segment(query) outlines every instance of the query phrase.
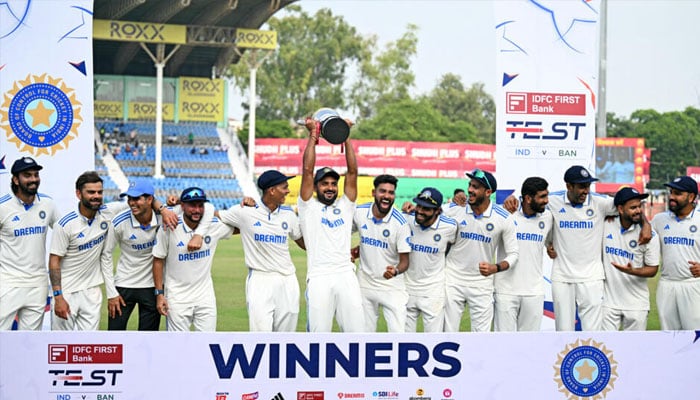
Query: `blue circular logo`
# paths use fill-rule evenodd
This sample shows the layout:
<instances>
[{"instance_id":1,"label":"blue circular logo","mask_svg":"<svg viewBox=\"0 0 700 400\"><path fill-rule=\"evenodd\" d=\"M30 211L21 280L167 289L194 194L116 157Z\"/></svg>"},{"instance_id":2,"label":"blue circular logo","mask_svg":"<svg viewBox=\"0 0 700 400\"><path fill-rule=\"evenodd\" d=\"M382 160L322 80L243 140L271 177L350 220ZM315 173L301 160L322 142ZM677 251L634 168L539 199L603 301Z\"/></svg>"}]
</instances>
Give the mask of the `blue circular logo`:
<instances>
[{"instance_id":1,"label":"blue circular logo","mask_svg":"<svg viewBox=\"0 0 700 400\"><path fill-rule=\"evenodd\" d=\"M339 208L335 208L333 211L333 214L338 215L342 212L341 211Z\"/></svg>"},{"instance_id":2,"label":"blue circular logo","mask_svg":"<svg viewBox=\"0 0 700 400\"><path fill-rule=\"evenodd\" d=\"M42 83L34 83L20 89L14 97L9 107L10 115L15 117L9 119L10 126L17 138L33 147L50 147L59 143L67 136L70 131L73 120L73 106L67 95L53 85Z\"/></svg>"},{"instance_id":3,"label":"blue circular logo","mask_svg":"<svg viewBox=\"0 0 700 400\"><path fill-rule=\"evenodd\" d=\"M586 211L586 215L589 216L589 217L594 215L594 211L591 209L587 209Z\"/></svg>"},{"instance_id":4,"label":"blue circular logo","mask_svg":"<svg viewBox=\"0 0 700 400\"><path fill-rule=\"evenodd\" d=\"M382 235L385 237L389 237L390 233L391 232L387 229L385 229L384 231L383 229Z\"/></svg>"},{"instance_id":5,"label":"blue circular logo","mask_svg":"<svg viewBox=\"0 0 700 400\"><path fill-rule=\"evenodd\" d=\"M697 226L693 225L691 225L689 229L691 233L693 233L697 232Z\"/></svg>"},{"instance_id":6,"label":"blue circular logo","mask_svg":"<svg viewBox=\"0 0 700 400\"><path fill-rule=\"evenodd\" d=\"M207 245L208 244L211 242L211 237L207 235L208 236L205 236L204 241Z\"/></svg>"},{"instance_id":7,"label":"blue circular logo","mask_svg":"<svg viewBox=\"0 0 700 400\"><path fill-rule=\"evenodd\" d=\"M286 221L282 222L282 225L281 225L284 231L285 229L285 232L288 228L288 223Z\"/></svg>"},{"instance_id":8,"label":"blue circular logo","mask_svg":"<svg viewBox=\"0 0 700 400\"><path fill-rule=\"evenodd\" d=\"M441 236L440 234L436 234L433 236L433 240L436 242L442 241L441 240Z\"/></svg>"},{"instance_id":9,"label":"blue circular logo","mask_svg":"<svg viewBox=\"0 0 700 400\"><path fill-rule=\"evenodd\" d=\"M43 210L42 209L39 213L39 217L42 219L45 219L46 215L45 211Z\"/></svg>"},{"instance_id":10,"label":"blue circular logo","mask_svg":"<svg viewBox=\"0 0 700 400\"><path fill-rule=\"evenodd\" d=\"M545 224L544 221L540 221L538 225L540 229L544 229L545 228Z\"/></svg>"},{"instance_id":11,"label":"blue circular logo","mask_svg":"<svg viewBox=\"0 0 700 400\"><path fill-rule=\"evenodd\" d=\"M564 386L573 394L577 396L589 398L594 396L603 391L607 386L611 377L611 366L607 356L598 348L591 346L582 346L575 348L566 355L561 363L560 374Z\"/></svg>"},{"instance_id":12,"label":"blue circular logo","mask_svg":"<svg viewBox=\"0 0 700 400\"><path fill-rule=\"evenodd\" d=\"M493 231L494 227L495 226L491 223L488 223L486 226L487 231Z\"/></svg>"},{"instance_id":13,"label":"blue circular logo","mask_svg":"<svg viewBox=\"0 0 700 400\"><path fill-rule=\"evenodd\" d=\"M629 243L629 247L632 248L636 248L638 244L636 240L631 240Z\"/></svg>"},{"instance_id":14,"label":"blue circular logo","mask_svg":"<svg viewBox=\"0 0 700 400\"><path fill-rule=\"evenodd\" d=\"M105 221L101 222L100 227L102 230L106 230L108 226L107 222L103 222Z\"/></svg>"}]
</instances>

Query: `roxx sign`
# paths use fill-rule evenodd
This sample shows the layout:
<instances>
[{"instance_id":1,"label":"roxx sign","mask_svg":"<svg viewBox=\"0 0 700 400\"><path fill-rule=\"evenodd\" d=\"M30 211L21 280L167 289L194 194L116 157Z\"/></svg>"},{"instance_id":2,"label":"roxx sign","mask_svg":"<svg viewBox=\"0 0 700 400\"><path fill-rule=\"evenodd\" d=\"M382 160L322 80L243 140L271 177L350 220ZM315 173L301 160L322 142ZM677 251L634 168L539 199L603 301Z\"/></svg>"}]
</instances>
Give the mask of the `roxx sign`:
<instances>
[{"instance_id":1,"label":"roxx sign","mask_svg":"<svg viewBox=\"0 0 700 400\"><path fill-rule=\"evenodd\" d=\"M243 29L239 28L236 32L236 46L243 48L277 49L277 31L264 31L248 29Z\"/></svg>"}]
</instances>

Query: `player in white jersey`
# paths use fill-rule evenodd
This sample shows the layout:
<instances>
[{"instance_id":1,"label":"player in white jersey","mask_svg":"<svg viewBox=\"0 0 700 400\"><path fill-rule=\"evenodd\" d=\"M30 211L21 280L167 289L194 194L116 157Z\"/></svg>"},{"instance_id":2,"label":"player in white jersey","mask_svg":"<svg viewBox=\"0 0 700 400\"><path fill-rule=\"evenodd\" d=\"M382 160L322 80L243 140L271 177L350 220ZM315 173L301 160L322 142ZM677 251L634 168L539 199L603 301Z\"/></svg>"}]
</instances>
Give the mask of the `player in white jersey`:
<instances>
[{"instance_id":1,"label":"player in white jersey","mask_svg":"<svg viewBox=\"0 0 700 400\"><path fill-rule=\"evenodd\" d=\"M412 201L416 204L406 203L401 208L407 213L412 213L406 217L411 231L409 261L409 268L405 275L406 286L409 297L407 308L406 332L416 332L418 319L422 314L423 332L443 332L444 326L445 294L445 256L449 246L454 243L457 232L456 220L443 215L441 205L443 197L440 191L431 187L425 187Z\"/></svg>"},{"instance_id":2,"label":"player in white jersey","mask_svg":"<svg viewBox=\"0 0 700 400\"><path fill-rule=\"evenodd\" d=\"M46 268L46 237L49 227L53 227L58 218L58 212L52 198L37 192L41 182L39 172L43 168L30 157L24 157L15 161L11 169L11 193L0 197L0 330L11 330L15 316L18 316L18 330L40 330L48 297L48 290Z\"/></svg>"},{"instance_id":3,"label":"player in white jersey","mask_svg":"<svg viewBox=\"0 0 700 400\"><path fill-rule=\"evenodd\" d=\"M311 332L331 332L334 314L341 330L345 332L361 332L365 330L364 315L360 312L362 305L362 299L354 265L351 261L351 245L352 223L357 195L357 180L358 170L355 152L349 139L344 143L347 168L344 185L344 194L338 199L338 183L341 175L329 167L319 168L314 175L316 156L315 146L320 133L315 122L308 118L306 126L311 131L303 156L303 171L298 204L299 219L307 251L307 330Z\"/></svg>"},{"instance_id":4,"label":"player in white jersey","mask_svg":"<svg viewBox=\"0 0 700 400\"><path fill-rule=\"evenodd\" d=\"M557 331L574 330L577 308L583 331L602 329L602 305L604 293L604 270L602 260L603 225L606 215L615 215L616 211L612 197L590 192L591 183L597 181L584 167L576 165L569 168L564 175L567 190L550 193L548 206L554 219L553 236L553 246L557 256L554 260L552 271L552 292L555 315L555 327ZM644 226L640 231L639 244L647 243L651 237L651 228L644 218Z\"/></svg>"},{"instance_id":5,"label":"player in white jersey","mask_svg":"<svg viewBox=\"0 0 700 400\"><path fill-rule=\"evenodd\" d=\"M501 207L490 202L490 195L497 190L496 178L490 173L477 169L467 175L470 179L468 190L468 206L455 216L458 229L458 235L446 258L446 295L445 332L458 332L465 306L469 306L471 328L472 332L486 332L490 331L493 318L494 286L493 274L506 270L518 260L518 246L514 220L511 214ZM500 248L505 258L496 261L496 252Z\"/></svg>"},{"instance_id":6,"label":"player in white jersey","mask_svg":"<svg viewBox=\"0 0 700 400\"><path fill-rule=\"evenodd\" d=\"M681 176L664 185L669 188L668 211L656 215L651 223L659 236L662 256L661 275L658 284L656 297L661 330L700 330L700 231L700 213L695 204L698 192L696 181L688 176Z\"/></svg>"},{"instance_id":7,"label":"player in white jersey","mask_svg":"<svg viewBox=\"0 0 700 400\"><path fill-rule=\"evenodd\" d=\"M494 331L536 331L540 329L543 311L545 289L543 271L543 253L547 245L551 243L552 219L551 212L545 208L548 202L548 182L541 177L528 177L523 183L521 189L521 208L513 214L516 226L516 235L519 249L518 260L506 271L495 275Z\"/></svg>"},{"instance_id":8,"label":"player in white jersey","mask_svg":"<svg viewBox=\"0 0 700 400\"><path fill-rule=\"evenodd\" d=\"M454 189L452 200L448 203L442 205L442 214L451 217L460 213L467 204L467 197L464 190L460 188Z\"/></svg>"},{"instance_id":9,"label":"player in white jersey","mask_svg":"<svg viewBox=\"0 0 700 400\"><path fill-rule=\"evenodd\" d=\"M382 307L388 332L404 332L406 321L406 308L408 297L402 273L409 269L409 259L410 247L409 243L410 229L403 215L393 207L398 179L391 175L379 175L374 180L372 194L374 201L360 205L356 209L353 222L360 236L359 252L360 260L360 269L358 276L362 297L366 332L375 332L380 307Z\"/></svg>"},{"instance_id":10,"label":"player in white jersey","mask_svg":"<svg viewBox=\"0 0 700 400\"><path fill-rule=\"evenodd\" d=\"M261 174L257 183L262 192L262 203L253 207L237 207L217 212L222 222L240 230L248 275L246 282L246 298L250 331L275 332L295 332L298 320L300 291L295 268L289 252L289 239L294 240L301 248L305 248L297 216L291 207L283 205L289 192L288 180L292 178L274 170L268 170Z\"/></svg>"},{"instance_id":11,"label":"player in white jersey","mask_svg":"<svg viewBox=\"0 0 700 400\"><path fill-rule=\"evenodd\" d=\"M216 300L211 273L211 269L218 241L231 236L233 229L222 223L213 223L204 238L202 247L196 251L188 251L186 243L190 241L204 214L204 204L207 200L203 189L191 187L184 190L181 195L182 220L174 230L159 229L156 238L156 243L153 249L153 278L157 300L157 308L160 314L166 316L167 331L189 331L193 326L195 331L215 331L217 318Z\"/></svg>"},{"instance_id":12,"label":"player in white jersey","mask_svg":"<svg viewBox=\"0 0 700 400\"><path fill-rule=\"evenodd\" d=\"M643 212L641 200L647 198L649 194L641 194L634 188L626 187L619 190L613 198L620 216L613 221L604 223L603 260L605 268L605 274L602 329L618 331L621 325L623 330L646 330L649 304L648 278L654 277L658 270L660 255L660 247L658 235L653 230L650 242L643 245L637 244L638 234Z\"/></svg>"},{"instance_id":13,"label":"player in white jersey","mask_svg":"<svg viewBox=\"0 0 700 400\"><path fill-rule=\"evenodd\" d=\"M111 232L110 220L101 212L103 197L103 186L101 177L94 171L89 171L80 175L76 182L76 194L79 200L78 209L63 216L54 227L50 249L49 266L49 273L54 299L54 312L57 318L52 318L52 330L97 330L99 326L102 301L102 292L100 287L106 275L111 274L112 266L105 250L105 244Z\"/></svg>"}]
</instances>

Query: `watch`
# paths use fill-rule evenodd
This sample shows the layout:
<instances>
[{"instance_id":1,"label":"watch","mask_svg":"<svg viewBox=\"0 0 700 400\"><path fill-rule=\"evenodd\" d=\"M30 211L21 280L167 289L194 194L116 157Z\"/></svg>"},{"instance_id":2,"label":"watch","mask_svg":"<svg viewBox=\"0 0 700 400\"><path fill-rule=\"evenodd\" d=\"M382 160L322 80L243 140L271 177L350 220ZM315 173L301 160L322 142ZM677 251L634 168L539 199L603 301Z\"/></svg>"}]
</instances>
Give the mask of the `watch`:
<instances>
[{"instance_id":1,"label":"watch","mask_svg":"<svg viewBox=\"0 0 700 400\"><path fill-rule=\"evenodd\" d=\"M62 290L60 289L58 290L54 290L53 293L53 297L56 297L62 295Z\"/></svg>"},{"instance_id":2,"label":"watch","mask_svg":"<svg viewBox=\"0 0 700 400\"><path fill-rule=\"evenodd\" d=\"M156 297L157 296L160 295L164 295L164 290L162 289L155 289L154 293Z\"/></svg>"}]
</instances>

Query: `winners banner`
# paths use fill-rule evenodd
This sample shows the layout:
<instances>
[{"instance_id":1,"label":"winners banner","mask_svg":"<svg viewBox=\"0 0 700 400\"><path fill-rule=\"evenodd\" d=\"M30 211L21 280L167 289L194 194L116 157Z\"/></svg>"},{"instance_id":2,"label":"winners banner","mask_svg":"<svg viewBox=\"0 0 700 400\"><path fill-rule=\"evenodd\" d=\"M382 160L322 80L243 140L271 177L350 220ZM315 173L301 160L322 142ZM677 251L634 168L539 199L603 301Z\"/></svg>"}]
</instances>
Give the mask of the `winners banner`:
<instances>
[{"instance_id":1,"label":"winners banner","mask_svg":"<svg viewBox=\"0 0 700 400\"><path fill-rule=\"evenodd\" d=\"M599 55L599 17L600 1L561 0L544 2L520 0L518 1L494 1L496 24L498 89L495 100L497 107L496 136L497 177L499 188L517 190L527 176L540 176L548 180L551 191L564 189L563 173L571 165L582 165L591 171L595 170L595 118Z\"/></svg>"},{"instance_id":2,"label":"winners banner","mask_svg":"<svg viewBox=\"0 0 700 400\"><path fill-rule=\"evenodd\" d=\"M0 399L113 400L174 399L225 400L341 400L348 399L391 400L541 399L692 399L700 390L696 369L700 353L700 331L492 333L426 334L368 334L252 333L230 332L211 333L151 332L0 332Z\"/></svg>"},{"instance_id":3,"label":"winners banner","mask_svg":"<svg viewBox=\"0 0 700 400\"><path fill-rule=\"evenodd\" d=\"M0 2L0 193L8 193L10 186L10 169L14 161L23 156L33 157L43 167L40 191L53 197L62 213L73 207L77 201L75 194L75 180L84 171L94 169L93 84L92 51L92 1L82 0L65 1L25 0Z\"/></svg>"}]
</instances>

